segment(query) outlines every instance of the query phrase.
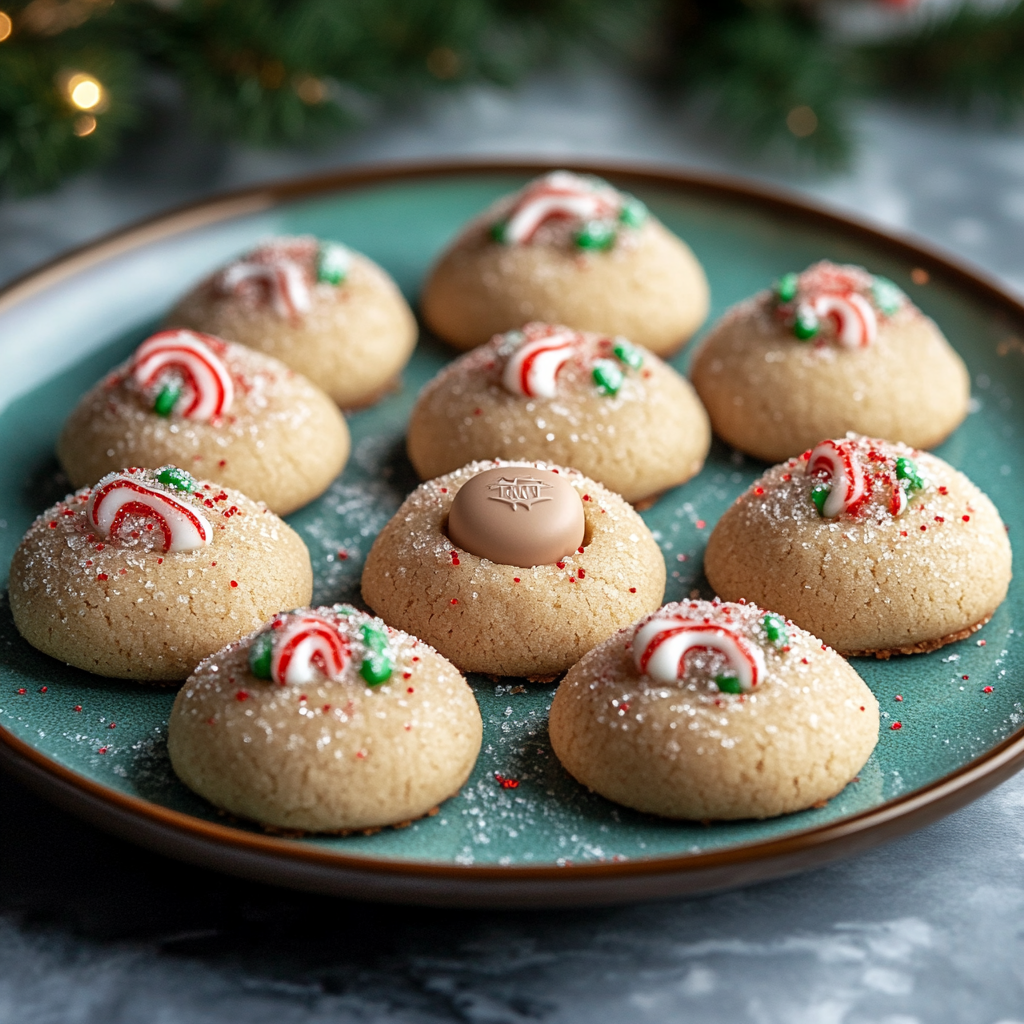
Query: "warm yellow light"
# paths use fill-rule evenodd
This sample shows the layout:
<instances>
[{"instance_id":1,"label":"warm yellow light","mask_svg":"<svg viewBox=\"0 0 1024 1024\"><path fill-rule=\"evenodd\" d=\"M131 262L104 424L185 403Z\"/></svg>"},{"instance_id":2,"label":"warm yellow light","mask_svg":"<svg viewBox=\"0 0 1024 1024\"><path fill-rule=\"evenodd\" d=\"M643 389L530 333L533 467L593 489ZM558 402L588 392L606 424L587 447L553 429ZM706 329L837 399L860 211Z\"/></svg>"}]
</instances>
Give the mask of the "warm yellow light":
<instances>
[{"instance_id":1,"label":"warm yellow light","mask_svg":"<svg viewBox=\"0 0 1024 1024\"><path fill-rule=\"evenodd\" d=\"M0 11L0 42L2 42L10 36L12 31L12 21L9 15L2 11Z\"/></svg>"},{"instance_id":2,"label":"warm yellow light","mask_svg":"<svg viewBox=\"0 0 1024 1024\"><path fill-rule=\"evenodd\" d=\"M66 88L68 96L72 104L80 110L93 110L100 105L104 97L103 89L100 83L89 74L79 73L69 77Z\"/></svg>"},{"instance_id":3,"label":"warm yellow light","mask_svg":"<svg viewBox=\"0 0 1024 1024\"><path fill-rule=\"evenodd\" d=\"M97 122L96 118L89 114L83 114L75 119L73 126L74 134L79 137L84 137L90 135L97 128Z\"/></svg>"},{"instance_id":4,"label":"warm yellow light","mask_svg":"<svg viewBox=\"0 0 1024 1024\"><path fill-rule=\"evenodd\" d=\"M818 118L812 107L801 105L792 109L787 116L786 123L789 130L793 135L799 138L806 138L815 132L818 126Z\"/></svg>"}]
</instances>

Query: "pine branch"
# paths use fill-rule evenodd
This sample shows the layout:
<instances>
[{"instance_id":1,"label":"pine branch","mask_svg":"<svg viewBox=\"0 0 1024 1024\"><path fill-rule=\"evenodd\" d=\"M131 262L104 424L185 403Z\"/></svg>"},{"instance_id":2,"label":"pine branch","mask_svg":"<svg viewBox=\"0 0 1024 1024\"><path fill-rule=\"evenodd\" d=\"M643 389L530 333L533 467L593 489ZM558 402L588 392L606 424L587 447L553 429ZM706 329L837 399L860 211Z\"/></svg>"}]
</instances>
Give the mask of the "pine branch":
<instances>
[{"instance_id":1,"label":"pine branch","mask_svg":"<svg viewBox=\"0 0 1024 1024\"><path fill-rule=\"evenodd\" d=\"M864 48L860 55L866 77L877 90L892 90L919 97L944 100L965 111L987 101L1002 117L1010 117L1024 110L1024 0L994 11L969 4L960 8L950 17L935 23L922 32L882 45Z\"/></svg>"}]
</instances>

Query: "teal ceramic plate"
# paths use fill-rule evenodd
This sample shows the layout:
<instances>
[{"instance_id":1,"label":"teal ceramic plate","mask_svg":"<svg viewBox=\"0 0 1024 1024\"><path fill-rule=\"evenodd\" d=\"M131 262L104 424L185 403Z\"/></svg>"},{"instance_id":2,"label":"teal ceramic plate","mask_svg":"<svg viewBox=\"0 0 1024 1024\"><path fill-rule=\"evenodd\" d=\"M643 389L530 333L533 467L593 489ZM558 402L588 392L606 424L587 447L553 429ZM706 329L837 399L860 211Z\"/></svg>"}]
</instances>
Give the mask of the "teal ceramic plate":
<instances>
[{"instance_id":1,"label":"teal ceramic plate","mask_svg":"<svg viewBox=\"0 0 1024 1024\"><path fill-rule=\"evenodd\" d=\"M979 635L929 655L854 663L880 700L884 718L878 748L856 781L824 807L773 820L704 825L659 820L618 807L576 785L553 756L545 732L551 688L472 678L485 723L484 747L471 781L432 818L369 836L284 839L226 819L176 780L166 755L165 730L174 693L93 677L50 660L25 644L14 630L6 600L0 606L0 759L48 796L100 825L170 854L257 878L334 893L420 902L516 905L601 902L696 891L775 876L849 854L932 820L973 798L1024 764L1023 582L1017 579L1005 604ZM256 190L172 214L90 246L16 283L0 295L0 561L4 574L16 544L36 513L66 491L53 456L54 439L76 398L150 331L177 295L207 271L268 233L313 233L343 241L383 264L413 302L431 260L466 219L540 169L539 165L386 168ZM966 471L996 501L1015 538L1024 526L1019 483L1024 472L1024 309L997 288L921 249L798 203L735 183L601 166L589 168L636 192L665 223L689 242L709 273L714 316L784 273L823 257L861 263L897 281L941 326L970 366L975 396L970 417L937 454ZM350 465L325 496L290 519L313 553L316 601L356 600L362 562L374 537L416 482L403 453L404 426L416 392L453 354L425 336L406 372L401 392L350 418L355 445ZM717 445L700 477L664 496L644 517L659 541L669 570L667 600L709 592L701 571L703 546L714 522L763 467ZM906 401L914 401L914 381L906 381Z\"/></svg>"}]
</instances>

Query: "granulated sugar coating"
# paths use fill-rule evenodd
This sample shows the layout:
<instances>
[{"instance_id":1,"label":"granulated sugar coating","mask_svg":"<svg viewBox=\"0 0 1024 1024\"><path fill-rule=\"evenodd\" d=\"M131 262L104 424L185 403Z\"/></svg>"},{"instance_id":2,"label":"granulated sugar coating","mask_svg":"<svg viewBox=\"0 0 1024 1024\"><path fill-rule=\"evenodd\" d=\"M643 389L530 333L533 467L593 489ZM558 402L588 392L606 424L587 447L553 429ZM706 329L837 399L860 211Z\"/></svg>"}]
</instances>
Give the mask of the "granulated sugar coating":
<instances>
[{"instance_id":1,"label":"granulated sugar coating","mask_svg":"<svg viewBox=\"0 0 1024 1024\"><path fill-rule=\"evenodd\" d=\"M555 696L550 718L551 743L563 764L577 780L618 803L674 818L705 819L763 818L811 807L836 795L864 767L878 737L878 702L847 662L809 633L754 605L726 604L695 600L668 605L599 645L570 670Z\"/></svg>"},{"instance_id":2,"label":"granulated sugar coating","mask_svg":"<svg viewBox=\"0 0 1024 1024\"><path fill-rule=\"evenodd\" d=\"M199 337L230 376L232 400L224 412L209 419L192 419L175 411L163 416L155 411L153 389L141 389L132 372L133 361L122 363L91 389L71 412L58 441L58 456L74 486L87 486L107 473L128 466L158 467L170 463L262 501L280 515L291 512L317 497L342 470L349 452L349 432L336 407L324 393L279 361L240 345Z\"/></svg>"},{"instance_id":3,"label":"granulated sugar coating","mask_svg":"<svg viewBox=\"0 0 1024 1024\"><path fill-rule=\"evenodd\" d=\"M1011 553L1006 529L994 505L967 477L936 457L904 446L852 436L849 440L831 441L773 468L751 486L718 523L709 542L704 568L718 595L733 601L742 597L785 614L844 653L911 653L928 650L965 637L986 622L1004 599L1011 576Z\"/></svg>"}]
</instances>

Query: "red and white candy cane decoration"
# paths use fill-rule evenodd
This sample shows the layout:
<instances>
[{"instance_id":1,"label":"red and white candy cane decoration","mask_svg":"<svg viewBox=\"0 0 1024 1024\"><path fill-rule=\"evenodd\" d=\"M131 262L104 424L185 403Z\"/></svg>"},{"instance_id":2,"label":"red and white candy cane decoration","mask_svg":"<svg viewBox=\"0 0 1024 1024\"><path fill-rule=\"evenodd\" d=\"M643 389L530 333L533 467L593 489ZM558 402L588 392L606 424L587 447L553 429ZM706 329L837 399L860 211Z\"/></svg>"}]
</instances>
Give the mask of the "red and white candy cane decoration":
<instances>
[{"instance_id":1,"label":"red and white candy cane decoration","mask_svg":"<svg viewBox=\"0 0 1024 1024\"><path fill-rule=\"evenodd\" d=\"M510 244L528 244L542 225L551 220L572 220L584 222L592 220L613 220L618 216L620 202L614 190L596 185L577 175L562 170L545 176L526 189L511 211L503 231L503 240Z\"/></svg>"},{"instance_id":2,"label":"red and white candy cane decoration","mask_svg":"<svg viewBox=\"0 0 1024 1024\"><path fill-rule=\"evenodd\" d=\"M219 280L221 290L229 294L255 288L270 302L277 315L285 319L296 319L311 308L312 298L306 272L297 262L285 256L271 256L263 255L260 259L244 260L234 264L223 271Z\"/></svg>"},{"instance_id":3,"label":"red and white candy cane decoration","mask_svg":"<svg viewBox=\"0 0 1024 1024\"><path fill-rule=\"evenodd\" d=\"M202 512L176 498L166 491L148 485L128 475L114 473L100 481L92 493L87 506L87 518L104 536L115 537L129 517L141 517L149 520L162 531L165 552L178 552L194 550L210 543L213 535L213 528Z\"/></svg>"},{"instance_id":4,"label":"red and white candy cane decoration","mask_svg":"<svg viewBox=\"0 0 1024 1024\"><path fill-rule=\"evenodd\" d=\"M545 333L538 338L536 329L529 325L524 332L524 340L508 359L503 372L502 383L509 392L527 397L538 397L553 398L557 396L557 376L562 367L577 354L581 337L574 331L564 328L545 328Z\"/></svg>"},{"instance_id":5,"label":"red and white candy cane decoration","mask_svg":"<svg viewBox=\"0 0 1024 1024\"><path fill-rule=\"evenodd\" d=\"M685 673L687 656L694 651L716 651L725 656L743 692L751 692L765 675L766 669L763 653L755 644L726 626L689 619L676 615L657 615L637 628L633 640L634 659L638 671L661 683L672 683L682 679Z\"/></svg>"},{"instance_id":6,"label":"red and white candy cane decoration","mask_svg":"<svg viewBox=\"0 0 1024 1024\"><path fill-rule=\"evenodd\" d=\"M190 392L191 400L178 413L185 418L202 421L214 420L228 411L234 399L234 387L230 373L210 343L218 340L200 333L183 329L162 331L148 338L135 353L131 371L136 385L144 391L156 387L166 375L174 373L180 376Z\"/></svg>"},{"instance_id":7,"label":"red and white candy cane decoration","mask_svg":"<svg viewBox=\"0 0 1024 1024\"><path fill-rule=\"evenodd\" d=\"M335 625L320 616L303 615L277 620L283 624L273 633L273 651L270 668L272 679L280 685L305 685L315 681L318 670L331 681L339 681L351 658L349 644L341 635Z\"/></svg>"},{"instance_id":8,"label":"red and white candy cane decoration","mask_svg":"<svg viewBox=\"0 0 1024 1024\"><path fill-rule=\"evenodd\" d=\"M818 444L810 453L807 465L807 475L815 476L830 484L831 489L822 506L822 516L830 518L849 511L870 493L863 465L853 442L826 440Z\"/></svg>"},{"instance_id":9,"label":"red and white candy cane decoration","mask_svg":"<svg viewBox=\"0 0 1024 1024\"><path fill-rule=\"evenodd\" d=\"M870 346L876 340L878 331L877 315L871 303L859 293L851 291L844 294L822 294L812 300L811 305L815 313L822 320L831 319L835 326L838 340L842 346L853 349Z\"/></svg>"}]
</instances>

